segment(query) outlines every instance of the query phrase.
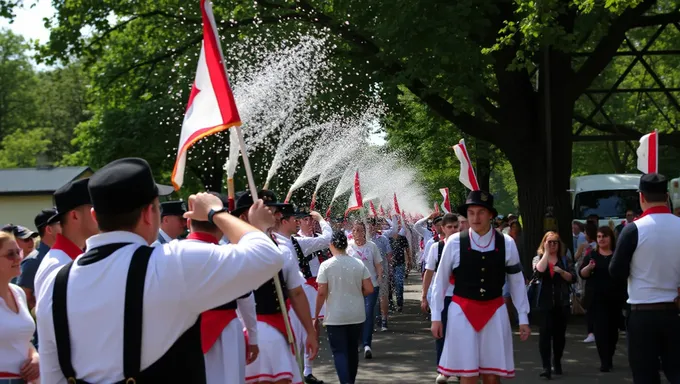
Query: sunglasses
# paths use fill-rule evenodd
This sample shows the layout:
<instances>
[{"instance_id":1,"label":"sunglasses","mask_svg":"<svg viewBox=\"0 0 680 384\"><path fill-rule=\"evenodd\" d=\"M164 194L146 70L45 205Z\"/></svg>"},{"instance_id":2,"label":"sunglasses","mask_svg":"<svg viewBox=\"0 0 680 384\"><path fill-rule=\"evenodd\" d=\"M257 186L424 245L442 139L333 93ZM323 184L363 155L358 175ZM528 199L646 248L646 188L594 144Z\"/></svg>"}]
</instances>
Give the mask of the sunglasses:
<instances>
[{"instance_id":1,"label":"sunglasses","mask_svg":"<svg viewBox=\"0 0 680 384\"><path fill-rule=\"evenodd\" d=\"M559 243L559 241L553 240L549 240L548 243L550 245L558 245Z\"/></svg>"}]
</instances>

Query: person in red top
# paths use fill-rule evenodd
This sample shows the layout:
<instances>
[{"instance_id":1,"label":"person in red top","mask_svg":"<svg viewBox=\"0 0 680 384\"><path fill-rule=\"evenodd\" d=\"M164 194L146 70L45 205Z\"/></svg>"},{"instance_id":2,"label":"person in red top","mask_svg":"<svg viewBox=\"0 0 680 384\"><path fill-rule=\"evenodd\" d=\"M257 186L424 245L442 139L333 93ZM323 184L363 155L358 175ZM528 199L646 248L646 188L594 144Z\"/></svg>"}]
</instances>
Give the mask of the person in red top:
<instances>
[{"instance_id":1,"label":"person in red top","mask_svg":"<svg viewBox=\"0 0 680 384\"><path fill-rule=\"evenodd\" d=\"M62 228L62 233L56 235L55 242L40 264L36 273L34 284L36 298L40 300L42 282L53 271L73 260L82 253L87 239L99 232L97 224L91 213L92 205L88 188L89 178L72 181L56 191L53 196L54 201L57 212L53 220L59 220Z\"/></svg>"},{"instance_id":2,"label":"person in red top","mask_svg":"<svg viewBox=\"0 0 680 384\"><path fill-rule=\"evenodd\" d=\"M459 209L460 214L467 217L471 230L454 234L447 239L434 281L431 306L432 332L435 338L442 338L443 332L441 313L444 307L444 297L452 275L455 279L453 297L448 309L448 321L443 350L437 370L444 376L460 376L461 383L476 384L480 375L485 384L500 383L500 377L515 377L511 327L502 294L503 286L507 277L511 295L519 314L521 340L526 340L531 332L528 323L529 306L517 248L512 238L491 228L491 220L498 215L493 205L493 196L484 191L477 190L470 193L465 203Z\"/></svg>"}]
</instances>

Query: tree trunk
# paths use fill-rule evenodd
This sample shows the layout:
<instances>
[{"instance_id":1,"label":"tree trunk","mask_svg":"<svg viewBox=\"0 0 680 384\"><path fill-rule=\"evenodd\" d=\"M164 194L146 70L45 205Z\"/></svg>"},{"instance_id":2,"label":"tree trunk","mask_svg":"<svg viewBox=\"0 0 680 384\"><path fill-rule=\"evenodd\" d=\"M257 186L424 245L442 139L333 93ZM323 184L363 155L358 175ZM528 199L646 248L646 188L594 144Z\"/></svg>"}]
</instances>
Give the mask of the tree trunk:
<instances>
[{"instance_id":1,"label":"tree trunk","mask_svg":"<svg viewBox=\"0 0 680 384\"><path fill-rule=\"evenodd\" d=\"M477 174L478 181L480 189L486 191L490 191L490 182L491 166L490 157L491 153L490 148L490 144L487 142L479 139L475 139L475 143L476 165L475 169Z\"/></svg>"}]
</instances>

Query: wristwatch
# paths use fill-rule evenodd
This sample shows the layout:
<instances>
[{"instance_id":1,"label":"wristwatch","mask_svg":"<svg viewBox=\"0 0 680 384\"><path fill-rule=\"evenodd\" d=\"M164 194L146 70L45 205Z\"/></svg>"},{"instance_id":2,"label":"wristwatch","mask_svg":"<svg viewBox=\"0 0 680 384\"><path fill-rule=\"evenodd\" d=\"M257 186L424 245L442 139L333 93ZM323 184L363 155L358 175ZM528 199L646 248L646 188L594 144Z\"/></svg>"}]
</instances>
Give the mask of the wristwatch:
<instances>
[{"instance_id":1,"label":"wristwatch","mask_svg":"<svg viewBox=\"0 0 680 384\"><path fill-rule=\"evenodd\" d=\"M225 207L220 208L222 209L216 210L211 209L208 214L208 222L214 225L215 224L213 220L214 216L217 214L224 212L228 212L228 209Z\"/></svg>"}]
</instances>

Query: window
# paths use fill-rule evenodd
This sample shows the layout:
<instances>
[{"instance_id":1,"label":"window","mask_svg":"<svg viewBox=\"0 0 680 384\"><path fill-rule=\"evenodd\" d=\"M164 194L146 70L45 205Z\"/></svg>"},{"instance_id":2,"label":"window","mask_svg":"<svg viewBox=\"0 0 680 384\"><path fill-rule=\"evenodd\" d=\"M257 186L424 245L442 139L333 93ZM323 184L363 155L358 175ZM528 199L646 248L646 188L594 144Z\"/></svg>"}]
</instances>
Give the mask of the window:
<instances>
[{"instance_id":1,"label":"window","mask_svg":"<svg viewBox=\"0 0 680 384\"><path fill-rule=\"evenodd\" d=\"M593 214L598 215L600 219L615 218L625 218L625 214L627 210L632 209L635 213L640 213L639 196L637 190L603 190L601 191L592 191L582 192L576 195L573 209L574 219L578 219L585 220L588 216Z\"/></svg>"}]
</instances>

